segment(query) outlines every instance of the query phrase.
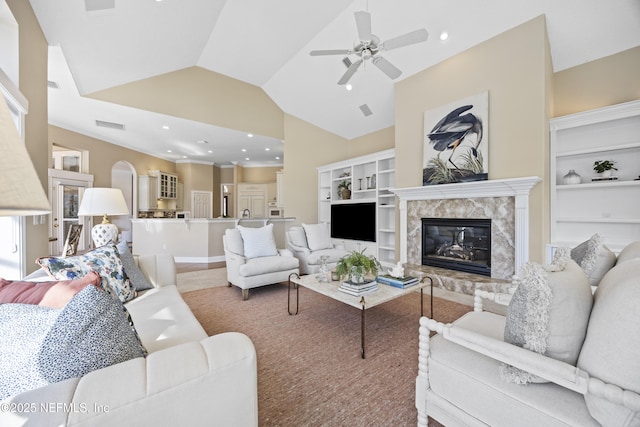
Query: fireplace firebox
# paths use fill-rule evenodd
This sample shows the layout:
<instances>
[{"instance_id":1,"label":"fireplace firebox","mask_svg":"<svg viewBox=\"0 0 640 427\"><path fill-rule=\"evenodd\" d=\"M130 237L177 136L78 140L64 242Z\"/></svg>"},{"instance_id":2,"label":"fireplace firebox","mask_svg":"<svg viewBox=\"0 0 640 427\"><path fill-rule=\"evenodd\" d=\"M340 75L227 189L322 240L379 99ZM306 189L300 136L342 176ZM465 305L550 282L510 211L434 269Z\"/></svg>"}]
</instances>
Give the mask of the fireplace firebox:
<instances>
[{"instance_id":1,"label":"fireplace firebox","mask_svg":"<svg viewBox=\"0 0 640 427\"><path fill-rule=\"evenodd\" d=\"M422 265L446 268L454 270L491 276L491 219L432 218L422 218Z\"/></svg>"}]
</instances>

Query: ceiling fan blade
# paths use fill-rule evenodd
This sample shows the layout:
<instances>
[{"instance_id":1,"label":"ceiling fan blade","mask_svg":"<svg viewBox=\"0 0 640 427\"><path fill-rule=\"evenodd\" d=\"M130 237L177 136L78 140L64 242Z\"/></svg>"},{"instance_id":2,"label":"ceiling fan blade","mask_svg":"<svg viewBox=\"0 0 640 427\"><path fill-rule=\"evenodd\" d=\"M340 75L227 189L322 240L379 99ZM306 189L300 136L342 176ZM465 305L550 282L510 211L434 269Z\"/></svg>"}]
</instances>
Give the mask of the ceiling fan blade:
<instances>
[{"instance_id":1,"label":"ceiling fan blade","mask_svg":"<svg viewBox=\"0 0 640 427\"><path fill-rule=\"evenodd\" d=\"M364 60L360 59L359 60L350 65L346 72L344 74L338 82L338 85L343 85L347 83L352 76L357 70L361 65L363 61Z\"/></svg>"},{"instance_id":2,"label":"ceiling fan blade","mask_svg":"<svg viewBox=\"0 0 640 427\"><path fill-rule=\"evenodd\" d=\"M359 11L355 13L355 17L358 35L360 41L369 41L372 39L371 28L371 16L369 12Z\"/></svg>"},{"instance_id":3,"label":"ceiling fan blade","mask_svg":"<svg viewBox=\"0 0 640 427\"><path fill-rule=\"evenodd\" d=\"M428 39L428 33L426 29L420 29L405 34L400 36L395 37L386 41L381 44L381 49L390 50L425 41Z\"/></svg>"},{"instance_id":4,"label":"ceiling fan blade","mask_svg":"<svg viewBox=\"0 0 640 427\"><path fill-rule=\"evenodd\" d=\"M353 52L349 51L351 50L347 50L341 49L343 50L315 50L310 52L310 55L313 56L334 55L347 55Z\"/></svg>"},{"instance_id":5,"label":"ceiling fan blade","mask_svg":"<svg viewBox=\"0 0 640 427\"><path fill-rule=\"evenodd\" d=\"M373 64L388 76L389 78L394 79L398 77L402 74L402 71L396 67L384 58L379 56L375 56L372 60Z\"/></svg>"}]
</instances>

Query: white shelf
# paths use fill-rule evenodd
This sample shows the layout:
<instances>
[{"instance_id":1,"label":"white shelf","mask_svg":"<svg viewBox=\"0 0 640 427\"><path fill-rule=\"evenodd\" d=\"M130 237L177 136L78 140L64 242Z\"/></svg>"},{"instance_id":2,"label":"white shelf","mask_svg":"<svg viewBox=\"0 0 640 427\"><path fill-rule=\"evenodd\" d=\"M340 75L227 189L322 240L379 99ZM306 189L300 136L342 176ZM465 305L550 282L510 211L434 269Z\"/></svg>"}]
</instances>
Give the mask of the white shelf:
<instances>
[{"instance_id":1,"label":"white shelf","mask_svg":"<svg viewBox=\"0 0 640 427\"><path fill-rule=\"evenodd\" d=\"M376 202L376 230L375 255L382 264L394 264L396 255L395 242L395 195L390 191L395 185L395 149L391 149L318 167L318 189L319 193L318 222L330 222L331 211L330 206L334 204L369 203ZM339 199L337 189L338 183L344 180L351 181L351 198L346 200ZM376 183L376 188L365 188L373 179ZM348 174L348 176L339 177L343 174ZM329 199L325 199L327 195L331 195ZM346 241L348 245L354 241Z\"/></svg>"},{"instance_id":2,"label":"white shelf","mask_svg":"<svg viewBox=\"0 0 640 427\"><path fill-rule=\"evenodd\" d=\"M551 248L562 244L573 247L596 233L601 234L606 245L611 248L620 248L640 237L640 180L636 180L640 172L640 100L557 118L550 120L550 211L551 215L550 234ZM619 180L590 182L595 175L592 164L597 160L613 160L618 170L614 172ZM562 184L563 177L571 168L581 175L583 182L579 184Z\"/></svg>"}]
</instances>

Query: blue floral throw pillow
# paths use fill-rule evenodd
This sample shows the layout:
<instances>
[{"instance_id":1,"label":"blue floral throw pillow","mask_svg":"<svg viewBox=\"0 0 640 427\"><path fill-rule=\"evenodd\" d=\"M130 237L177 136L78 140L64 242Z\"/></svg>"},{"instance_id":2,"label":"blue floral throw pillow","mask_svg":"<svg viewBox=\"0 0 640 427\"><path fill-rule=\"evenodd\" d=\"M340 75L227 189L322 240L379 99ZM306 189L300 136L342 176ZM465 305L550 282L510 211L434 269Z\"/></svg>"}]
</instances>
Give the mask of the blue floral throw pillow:
<instances>
[{"instance_id":1,"label":"blue floral throw pillow","mask_svg":"<svg viewBox=\"0 0 640 427\"><path fill-rule=\"evenodd\" d=\"M115 244L111 242L106 245L90 251L83 255L65 258L51 257L41 257L35 261L45 269L50 276L58 280L67 280L79 278L84 276L92 270L97 272L101 278L101 285L104 289L123 303L133 299L137 294L125 272L124 268Z\"/></svg>"}]
</instances>

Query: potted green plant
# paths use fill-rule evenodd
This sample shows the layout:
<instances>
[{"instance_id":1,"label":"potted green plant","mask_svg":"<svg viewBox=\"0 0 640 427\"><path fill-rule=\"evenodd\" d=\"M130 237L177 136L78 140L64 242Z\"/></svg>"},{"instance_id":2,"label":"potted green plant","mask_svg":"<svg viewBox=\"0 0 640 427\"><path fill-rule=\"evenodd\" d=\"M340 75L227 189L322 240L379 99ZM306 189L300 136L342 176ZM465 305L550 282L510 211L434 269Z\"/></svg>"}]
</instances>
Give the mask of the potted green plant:
<instances>
[{"instance_id":1,"label":"potted green plant","mask_svg":"<svg viewBox=\"0 0 640 427\"><path fill-rule=\"evenodd\" d=\"M599 160L594 162L593 170L599 174L603 177L609 177L611 174L611 170L619 170L614 166L616 161L604 160Z\"/></svg>"},{"instance_id":2,"label":"potted green plant","mask_svg":"<svg viewBox=\"0 0 640 427\"><path fill-rule=\"evenodd\" d=\"M335 267L335 271L341 280L347 276L352 283L364 283L366 276L377 276L378 270L382 268L381 264L379 262L374 256L370 255L368 256L364 254L366 248L359 252L355 250L340 259Z\"/></svg>"},{"instance_id":3,"label":"potted green plant","mask_svg":"<svg viewBox=\"0 0 640 427\"><path fill-rule=\"evenodd\" d=\"M349 180L343 180L339 182L338 187L337 186L339 196L344 200L350 199L351 195L351 189L350 191L351 181Z\"/></svg>"}]
</instances>

